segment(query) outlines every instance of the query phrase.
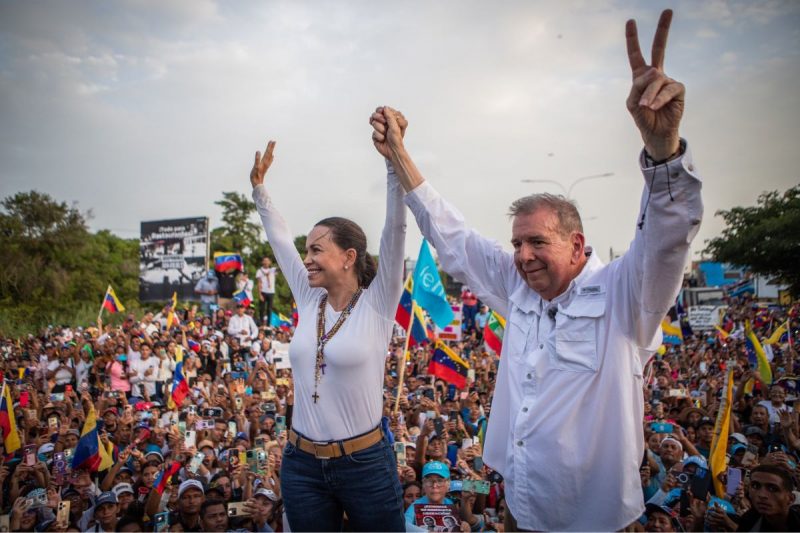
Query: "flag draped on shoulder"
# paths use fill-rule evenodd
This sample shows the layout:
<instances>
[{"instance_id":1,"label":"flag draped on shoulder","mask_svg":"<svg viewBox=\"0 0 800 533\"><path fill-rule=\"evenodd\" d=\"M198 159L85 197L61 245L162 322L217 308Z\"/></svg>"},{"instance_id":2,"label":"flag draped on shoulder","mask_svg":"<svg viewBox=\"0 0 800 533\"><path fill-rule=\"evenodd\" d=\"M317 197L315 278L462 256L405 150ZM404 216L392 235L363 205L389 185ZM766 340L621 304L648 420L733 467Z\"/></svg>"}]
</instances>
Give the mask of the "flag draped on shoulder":
<instances>
[{"instance_id":1,"label":"flag draped on shoulder","mask_svg":"<svg viewBox=\"0 0 800 533\"><path fill-rule=\"evenodd\" d=\"M5 453L9 455L17 451L21 446L21 439L17 427L14 413L13 404L9 388L3 380L2 391L2 397L0 400L0 428L2 430Z\"/></svg>"},{"instance_id":2,"label":"flag draped on shoulder","mask_svg":"<svg viewBox=\"0 0 800 533\"><path fill-rule=\"evenodd\" d=\"M469 368L469 364L456 354L453 350L448 347L441 341L437 341L435 345L434 352L429 364L428 373L442 379L460 389L465 387Z\"/></svg>"},{"instance_id":3,"label":"flag draped on shoulder","mask_svg":"<svg viewBox=\"0 0 800 533\"><path fill-rule=\"evenodd\" d=\"M435 324L441 328L448 326L454 319L452 308L447 300L445 291L434 260L427 242L423 240L413 276L413 284L412 299L421 307L426 310Z\"/></svg>"},{"instance_id":4,"label":"flag draped on shoulder","mask_svg":"<svg viewBox=\"0 0 800 533\"><path fill-rule=\"evenodd\" d=\"M124 312L125 308L120 301L116 295L111 285L109 285L103 301L102 307L111 313Z\"/></svg>"},{"instance_id":5,"label":"flag draped on shoulder","mask_svg":"<svg viewBox=\"0 0 800 533\"><path fill-rule=\"evenodd\" d=\"M504 318L493 310L492 310L484 328L484 340L487 346L492 349L498 356L502 350L502 345L506 323Z\"/></svg>"},{"instance_id":6,"label":"flag draped on shoulder","mask_svg":"<svg viewBox=\"0 0 800 533\"><path fill-rule=\"evenodd\" d=\"M722 388L726 391L722 399L715 424L714 433L710 450L709 459L709 467L711 471L715 492L719 498L726 498L725 485L719 480L719 475L726 470L727 466L726 461L732 404L733 398L733 386L734 382L733 371L736 365L736 361L728 361L725 381Z\"/></svg>"}]
</instances>

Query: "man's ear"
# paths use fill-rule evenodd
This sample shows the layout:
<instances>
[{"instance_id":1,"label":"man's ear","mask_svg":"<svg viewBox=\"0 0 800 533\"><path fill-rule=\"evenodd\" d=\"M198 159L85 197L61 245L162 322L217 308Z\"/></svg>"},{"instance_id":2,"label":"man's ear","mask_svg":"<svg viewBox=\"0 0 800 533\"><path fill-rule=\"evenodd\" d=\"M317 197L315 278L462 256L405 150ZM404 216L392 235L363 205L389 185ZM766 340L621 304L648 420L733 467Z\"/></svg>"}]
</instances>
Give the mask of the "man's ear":
<instances>
[{"instance_id":1,"label":"man's ear","mask_svg":"<svg viewBox=\"0 0 800 533\"><path fill-rule=\"evenodd\" d=\"M585 236L580 232L575 231L571 234L570 243L572 248L571 261L572 264L580 264L585 259Z\"/></svg>"}]
</instances>

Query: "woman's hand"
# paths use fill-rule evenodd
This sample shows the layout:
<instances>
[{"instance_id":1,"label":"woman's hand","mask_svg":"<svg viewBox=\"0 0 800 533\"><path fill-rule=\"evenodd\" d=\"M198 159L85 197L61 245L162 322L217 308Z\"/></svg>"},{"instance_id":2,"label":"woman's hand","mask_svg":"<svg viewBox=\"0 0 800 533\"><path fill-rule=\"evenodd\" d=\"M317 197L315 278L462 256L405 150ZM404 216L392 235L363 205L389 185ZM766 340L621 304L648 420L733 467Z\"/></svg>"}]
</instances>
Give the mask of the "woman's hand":
<instances>
[{"instance_id":1,"label":"woman's hand","mask_svg":"<svg viewBox=\"0 0 800 533\"><path fill-rule=\"evenodd\" d=\"M270 139L263 156L258 150L255 154L255 159L253 167L250 174L250 179L252 187L254 188L258 185L263 184L264 178L267 171L271 165L274 159L273 152L276 142L271 140Z\"/></svg>"}]
</instances>

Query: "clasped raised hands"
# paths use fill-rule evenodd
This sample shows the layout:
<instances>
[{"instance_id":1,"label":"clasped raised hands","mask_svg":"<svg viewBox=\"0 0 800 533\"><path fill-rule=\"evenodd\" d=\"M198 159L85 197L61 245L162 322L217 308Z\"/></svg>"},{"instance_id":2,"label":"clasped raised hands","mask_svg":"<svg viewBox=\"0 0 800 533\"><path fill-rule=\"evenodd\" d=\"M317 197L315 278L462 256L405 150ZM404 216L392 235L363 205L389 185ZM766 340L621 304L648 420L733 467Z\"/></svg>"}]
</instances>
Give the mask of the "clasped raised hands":
<instances>
[{"instance_id":1,"label":"clasped raised hands","mask_svg":"<svg viewBox=\"0 0 800 533\"><path fill-rule=\"evenodd\" d=\"M403 147L403 137L408 126L408 122L401 112L387 106L377 107L374 113L370 117L369 122L373 128L372 139L376 149L385 158L391 160L393 154Z\"/></svg>"}]
</instances>

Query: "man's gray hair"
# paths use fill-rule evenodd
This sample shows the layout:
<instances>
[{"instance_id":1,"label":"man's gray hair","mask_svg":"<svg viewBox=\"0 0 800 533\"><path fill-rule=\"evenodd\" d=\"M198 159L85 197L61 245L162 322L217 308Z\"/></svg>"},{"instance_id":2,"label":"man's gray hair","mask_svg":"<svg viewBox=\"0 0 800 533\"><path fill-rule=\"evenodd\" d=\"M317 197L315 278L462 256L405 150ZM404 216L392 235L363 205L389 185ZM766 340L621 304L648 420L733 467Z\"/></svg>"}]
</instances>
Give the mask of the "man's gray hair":
<instances>
[{"instance_id":1,"label":"man's gray hair","mask_svg":"<svg viewBox=\"0 0 800 533\"><path fill-rule=\"evenodd\" d=\"M523 197L513 202L509 210L509 217L515 217L521 215L528 215L533 213L543 207L551 209L557 216L559 223L559 232L564 238L568 238L572 232L578 232L583 233L583 228L581 219L576 205L570 200L561 195L555 195L547 193L540 193Z\"/></svg>"}]
</instances>

